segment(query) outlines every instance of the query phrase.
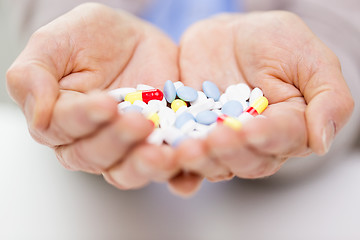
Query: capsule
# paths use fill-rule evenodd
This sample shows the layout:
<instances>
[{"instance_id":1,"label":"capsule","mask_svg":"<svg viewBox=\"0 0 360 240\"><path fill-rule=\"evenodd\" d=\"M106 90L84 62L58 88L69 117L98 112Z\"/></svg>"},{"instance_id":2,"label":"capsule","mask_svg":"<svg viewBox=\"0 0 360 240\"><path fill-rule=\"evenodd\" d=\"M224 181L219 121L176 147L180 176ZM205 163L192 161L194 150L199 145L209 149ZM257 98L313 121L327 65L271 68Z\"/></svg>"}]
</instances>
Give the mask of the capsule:
<instances>
[{"instance_id":1,"label":"capsule","mask_svg":"<svg viewBox=\"0 0 360 240\"><path fill-rule=\"evenodd\" d=\"M135 92L129 93L125 96L125 101L128 101L132 103L132 104L137 100L139 100L144 102L147 104L149 101L154 100L160 100L160 102L163 98L163 94L161 90L157 89L152 89L150 90L139 91Z\"/></svg>"},{"instance_id":2,"label":"capsule","mask_svg":"<svg viewBox=\"0 0 360 240\"><path fill-rule=\"evenodd\" d=\"M221 123L235 130L240 130L242 126L242 123L237 119L226 115L222 115L218 117L217 120L218 123Z\"/></svg>"},{"instance_id":3,"label":"capsule","mask_svg":"<svg viewBox=\"0 0 360 240\"><path fill-rule=\"evenodd\" d=\"M149 114L147 118L152 122L153 122L153 123L156 128L159 127L160 121L160 119L157 113L151 113L153 114Z\"/></svg>"},{"instance_id":4,"label":"capsule","mask_svg":"<svg viewBox=\"0 0 360 240\"><path fill-rule=\"evenodd\" d=\"M260 97L250 105L251 106L244 111L255 117L260 114L266 109L268 105L268 101L266 97Z\"/></svg>"}]
</instances>

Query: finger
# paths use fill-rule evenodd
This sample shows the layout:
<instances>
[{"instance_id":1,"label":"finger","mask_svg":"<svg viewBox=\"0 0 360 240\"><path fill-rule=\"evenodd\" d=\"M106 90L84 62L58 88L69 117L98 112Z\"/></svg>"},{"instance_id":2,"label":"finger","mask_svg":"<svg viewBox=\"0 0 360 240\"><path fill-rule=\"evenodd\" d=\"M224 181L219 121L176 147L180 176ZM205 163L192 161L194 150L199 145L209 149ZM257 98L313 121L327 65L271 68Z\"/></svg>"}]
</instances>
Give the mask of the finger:
<instances>
[{"instance_id":1,"label":"finger","mask_svg":"<svg viewBox=\"0 0 360 240\"><path fill-rule=\"evenodd\" d=\"M198 191L200 187L203 180L203 177L199 176L198 174L182 172L178 175L170 180L169 183L168 188L169 186L170 191L177 195L184 197L190 197Z\"/></svg>"},{"instance_id":2,"label":"finger","mask_svg":"<svg viewBox=\"0 0 360 240\"><path fill-rule=\"evenodd\" d=\"M279 169L284 159L280 159L277 157L271 155L267 155L256 152L246 145L246 139L241 131L235 131L225 126L220 126L208 135L207 143L213 155L218 159L219 163L223 164L229 168L236 176L243 178L259 178L271 175L272 174Z\"/></svg>"},{"instance_id":3,"label":"finger","mask_svg":"<svg viewBox=\"0 0 360 240\"><path fill-rule=\"evenodd\" d=\"M210 155L210 150L207 146L204 141L196 139L190 139L183 142L177 149L177 160L182 168L186 171L196 173L207 178L212 181L220 181L230 179L232 175L228 168L218 163L215 158Z\"/></svg>"},{"instance_id":4,"label":"finger","mask_svg":"<svg viewBox=\"0 0 360 240\"><path fill-rule=\"evenodd\" d=\"M96 131L99 127L115 118L117 114L117 105L116 101L105 93L97 92L93 92L89 94L84 94L71 91L62 91L61 94L54 107L51 123L46 130L41 132L43 136L41 140L42 143L53 146L69 144L78 138L86 136Z\"/></svg>"},{"instance_id":5,"label":"finger","mask_svg":"<svg viewBox=\"0 0 360 240\"><path fill-rule=\"evenodd\" d=\"M321 155L327 153L335 136L342 128L349 119L354 107L354 102L350 92L343 78L339 64L335 63L333 65L327 66L319 66L319 70L314 74L312 76L302 91L308 104L305 114L308 127L309 143L314 152Z\"/></svg>"},{"instance_id":6,"label":"finger","mask_svg":"<svg viewBox=\"0 0 360 240\"><path fill-rule=\"evenodd\" d=\"M251 148L265 155L296 156L302 156L309 152L307 140L307 131L305 121L304 111L306 106L302 97L289 99L285 102L283 102L272 104L265 110L263 114L267 118L255 118L250 121L246 122L241 130L243 135L246 140L245 144L251 146Z\"/></svg>"},{"instance_id":7,"label":"finger","mask_svg":"<svg viewBox=\"0 0 360 240\"><path fill-rule=\"evenodd\" d=\"M108 182L121 189L131 189L143 187L151 181L166 181L176 174L178 168L174 159L173 151L167 146L151 146L146 144L137 147L121 162L108 170L103 175Z\"/></svg>"},{"instance_id":8,"label":"finger","mask_svg":"<svg viewBox=\"0 0 360 240\"><path fill-rule=\"evenodd\" d=\"M206 80L210 80L215 82L222 83L219 87L221 91L224 91L226 87L232 84L240 82L245 82L241 74L238 70L236 60L234 56L233 39L229 34L231 27L222 16L214 19L202 21L189 28L183 36L180 43L180 50L179 63L181 71L181 78L184 83L197 89L201 89L202 82Z\"/></svg>"},{"instance_id":9,"label":"finger","mask_svg":"<svg viewBox=\"0 0 360 240\"><path fill-rule=\"evenodd\" d=\"M112 123L99 130L99 131L89 137L80 139L72 144L56 147L55 149L58 158L63 165L73 170L94 171L102 171L111 167L119 161L128 153L130 148L143 141L149 135L153 128L153 124L138 113L128 113L120 116Z\"/></svg>"}]
</instances>

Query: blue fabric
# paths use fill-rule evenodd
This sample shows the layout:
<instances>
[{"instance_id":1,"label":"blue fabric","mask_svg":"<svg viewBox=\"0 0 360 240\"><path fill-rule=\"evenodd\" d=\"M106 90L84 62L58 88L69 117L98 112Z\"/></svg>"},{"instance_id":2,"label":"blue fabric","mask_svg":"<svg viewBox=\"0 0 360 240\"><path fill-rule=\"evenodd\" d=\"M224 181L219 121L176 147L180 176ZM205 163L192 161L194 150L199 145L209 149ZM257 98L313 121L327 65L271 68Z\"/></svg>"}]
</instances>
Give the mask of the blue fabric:
<instances>
[{"instance_id":1,"label":"blue fabric","mask_svg":"<svg viewBox=\"0 0 360 240\"><path fill-rule=\"evenodd\" d=\"M178 42L183 32L192 24L198 21L209 17L212 15L224 12L241 12L243 8L241 0L154 0L154 2L140 17L152 23L157 26L169 35L174 41Z\"/></svg>"}]
</instances>

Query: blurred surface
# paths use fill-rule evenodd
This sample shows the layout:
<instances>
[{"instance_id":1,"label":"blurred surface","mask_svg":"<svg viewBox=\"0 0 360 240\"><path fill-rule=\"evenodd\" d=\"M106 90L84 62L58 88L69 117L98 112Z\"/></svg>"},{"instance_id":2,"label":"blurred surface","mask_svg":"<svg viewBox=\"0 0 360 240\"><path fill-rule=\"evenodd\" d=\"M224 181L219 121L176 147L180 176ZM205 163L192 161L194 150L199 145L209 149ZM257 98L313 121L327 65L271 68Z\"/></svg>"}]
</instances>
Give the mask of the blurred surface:
<instances>
[{"instance_id":1,"label":"blurred surface","mask_svg":"<svg viewBox=\"0 0 360 240\"><path fill-rule=\"evenodd\" d=\"M34 142L26 131L26 124L20 111L0 103L0 143L2 147L0 153L0 168L3 172L0 176L0 239L74 239L78 240L101 239L155 239L159 240L172 239L206 240L217 239L299 239L336 240L340 239L353 240L360 239L359 223L360 219L360 192L358 186L360 179L360 151L343 157L341 161L333 161L322 167L316 167L309 171L299 168L296 174L280 173L265 180L254 180L250 181L236 180L231 182L212 184L206 182L200 191L191 199L182 199L172 195L164 185L153 184L144 189L135 191L120 191L110 186L100 177L65 170L57 161L52 151Z\"/></svg>"}]
</instances>

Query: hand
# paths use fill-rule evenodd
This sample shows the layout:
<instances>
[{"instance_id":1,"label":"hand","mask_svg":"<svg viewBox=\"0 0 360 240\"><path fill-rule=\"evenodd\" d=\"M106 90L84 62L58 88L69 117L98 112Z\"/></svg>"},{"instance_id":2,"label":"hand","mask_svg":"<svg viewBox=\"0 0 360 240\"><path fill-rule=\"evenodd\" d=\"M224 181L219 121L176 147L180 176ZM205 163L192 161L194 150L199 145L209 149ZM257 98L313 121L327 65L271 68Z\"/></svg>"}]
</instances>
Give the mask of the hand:
<instances>
[{"instance_id":1,"label":"hand","mask_svg":"<svg viewBox=\"0 0 360 240\"><path fill-rule=\"evenodd\" d=\"M178 167L174 161L174 151L168 146L154 147L143 142L153 129L152 124L139 114L118 115L116 101L106 94L108 90L124 86L135 86L138 82L161 88L166 79L178 80L177 55L177 47L167 37L150 25L124 12L114 10L98 4L84 4L38 30L31 38L25 49L10 68L7 74L8 89L11 95L24 111L31 135L39 142L52 147L61 163L69 169L86 171L98 174L102 173L109 182L120 188L136 188L144 185L151 180L164 181L177 173Z\"/></svg>"},{"instance_id":2,"label":"hand","mask_svg":"<svg viewBox=\"0 0 360 240\"><path fill-rule=\"evenodd\" d=\"M228 85L245 81L250 87L261 87L271 106L263 113L268 119L255 119L244 125L240 131L236 132L224 126L216 128L205 141L191 140L184 142L178 151L178 160L186 170L206 177L213 181L228 179L235 175L242 178L258 178L268 176L276 172L287 158L294 156L303 156L313 152L321 155L327 152L333 139L350 117L354 104L350 93L342 75L339 61L332 51L325 46L296 15L285 12L265 12L267 13L233 14L222 15L195 24L183 35L180 45L180 58L181 80L186 84L201 90L201 83L205 80L212 80L224 91Z\"/></svg>"}]
</instances>

